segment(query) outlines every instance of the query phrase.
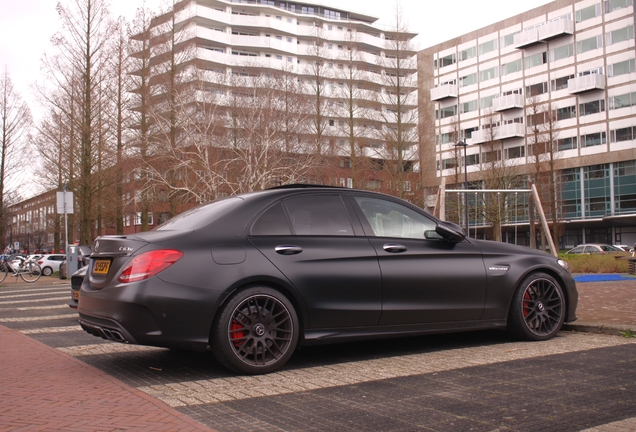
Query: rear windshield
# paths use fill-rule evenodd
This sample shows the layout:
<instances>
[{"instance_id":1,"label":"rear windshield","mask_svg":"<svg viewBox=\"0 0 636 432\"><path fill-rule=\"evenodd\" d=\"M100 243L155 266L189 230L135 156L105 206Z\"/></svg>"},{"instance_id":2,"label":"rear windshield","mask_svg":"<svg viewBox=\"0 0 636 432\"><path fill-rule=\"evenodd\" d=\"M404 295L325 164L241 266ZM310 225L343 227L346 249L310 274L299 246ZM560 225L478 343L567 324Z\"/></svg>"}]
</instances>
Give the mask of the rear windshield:
<instances>
[{"instance_id":1,"label":"rear windshield","mask_svg":"<svg viewBox=\"0 0 636 432\"><path fill-rule=\"evenodd\" d=\"M187 231L199 228L205 226L226 214L241 203L243 199L236 197L230 197L217 200L211 202L194 208L178 215L167 221L156 228L156 230L166 230Z\"/></svg>"}]
</instances>

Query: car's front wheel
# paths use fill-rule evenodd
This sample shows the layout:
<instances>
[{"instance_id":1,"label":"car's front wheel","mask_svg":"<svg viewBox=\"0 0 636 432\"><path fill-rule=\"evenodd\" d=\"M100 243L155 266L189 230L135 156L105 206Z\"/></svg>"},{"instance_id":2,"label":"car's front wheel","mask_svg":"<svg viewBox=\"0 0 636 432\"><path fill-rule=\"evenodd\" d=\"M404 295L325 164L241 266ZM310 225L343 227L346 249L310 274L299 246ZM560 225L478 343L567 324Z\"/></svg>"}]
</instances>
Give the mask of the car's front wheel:
<instances>
[{"instance_id":1,"label":"car's front wheel","mask_svg":"<svg viewBox=\"0 0 636 432\"><path fill-rule=\"evenodd\" d=\"M49 276L53 274L53 271L51 267L44 267L42 270L42 274L45 276Z\"/></svg>"},{"instance_id":2,"label":"car's front wheel","mask_svg":"<svg viewBox=\"0 0 636 432\"><path fill-rule=\"evenodd\" d=\"M268 287L252 287L237 292L220 310L212 332L211 343L212 351L219 362L226 367L237 372L247 374L261 374L273 372L281 367L289 360L297 345L299 334L299 327L297 315L291 302L281 293Z\"/></svg>"},{"instance_id":3,"label":"car's front wheel","mask_svg":"<svg viewBox=\"0 0 636 432\"><path fill-rule=\"evenodd\" d=\"M563 325L566 311L563 290L557 281L551 276L545 273L534 273L527 276L521 283L515 293L509 313L508 330L515 336L524 340L547 340L556 335Z\"/></svg>"}]
</instances>

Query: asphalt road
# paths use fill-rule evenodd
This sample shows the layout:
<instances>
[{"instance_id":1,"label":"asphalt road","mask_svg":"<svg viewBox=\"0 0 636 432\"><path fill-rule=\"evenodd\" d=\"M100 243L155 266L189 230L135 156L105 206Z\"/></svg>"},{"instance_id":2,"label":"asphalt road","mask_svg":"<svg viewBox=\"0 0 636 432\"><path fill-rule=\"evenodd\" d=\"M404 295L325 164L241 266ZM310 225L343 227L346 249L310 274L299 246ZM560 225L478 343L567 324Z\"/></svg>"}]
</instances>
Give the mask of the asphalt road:
<instances>
[{"instance_id":1,"label":"asphalt road","mask_svg":"<svg viewBox=\"0 0 636 432\"><path fill-rule=\"evenodd\" d=\"M77 324L77 314L66 305L69 298L69 285L57 284L3 285L0 289L0 325L13 329L95 367L206 425L220 431L465 431L523 431L636 430L636 340L601 334L563 332L556 338L547 342L522 343L512 340L503 332L479 332L398 339L305 348L295 354L283 371L265 376L243 377L230 373L217 364L210 353L193 353L107 342L83 332Z\"/></svg>"}]
</instances>

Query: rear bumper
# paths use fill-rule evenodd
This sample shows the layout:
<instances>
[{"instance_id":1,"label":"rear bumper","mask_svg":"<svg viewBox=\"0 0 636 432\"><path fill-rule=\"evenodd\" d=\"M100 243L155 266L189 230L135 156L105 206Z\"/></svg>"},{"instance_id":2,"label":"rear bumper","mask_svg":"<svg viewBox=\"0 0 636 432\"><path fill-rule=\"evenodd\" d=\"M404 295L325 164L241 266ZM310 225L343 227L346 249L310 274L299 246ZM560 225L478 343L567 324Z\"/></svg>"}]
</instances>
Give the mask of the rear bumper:
<instances>
[{"instance_id":1,"label":"rear bumper","mask_svg":"<svg viewBox=\"0 0 636 432\"><path fill-rule=\"evenodd\" d=\"M218 296L211 290L167 283L156 277L139 282L109 286L102 289L92 289L87 277L82 285L78 310L82 328L89 333L108 340L126 343L192 350L203 350L207 348L215 310L214 306Z\"/></svg>"}]
</instances>

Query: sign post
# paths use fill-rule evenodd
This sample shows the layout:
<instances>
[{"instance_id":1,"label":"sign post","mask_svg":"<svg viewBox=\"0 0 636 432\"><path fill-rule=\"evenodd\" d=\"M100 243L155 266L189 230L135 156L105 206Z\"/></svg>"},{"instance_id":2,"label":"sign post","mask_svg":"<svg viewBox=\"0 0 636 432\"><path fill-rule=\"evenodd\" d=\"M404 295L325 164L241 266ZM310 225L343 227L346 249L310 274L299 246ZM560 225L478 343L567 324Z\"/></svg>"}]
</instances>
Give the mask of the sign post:
<instances>
[{"instance_id":1,"label":"sign post","mask_svg":"<svg viewBox=\"0 0 636 432\"><path fill-rule=\"evenodd\" d=\"M68 184L65 184L62 192L57 192L57 214L64 214L65 234L65 242L66 264L66 268L69 269L69 254L68 231L68 213L73 214L73 193L67 191Z\"/></svg>"}]
</instances>

